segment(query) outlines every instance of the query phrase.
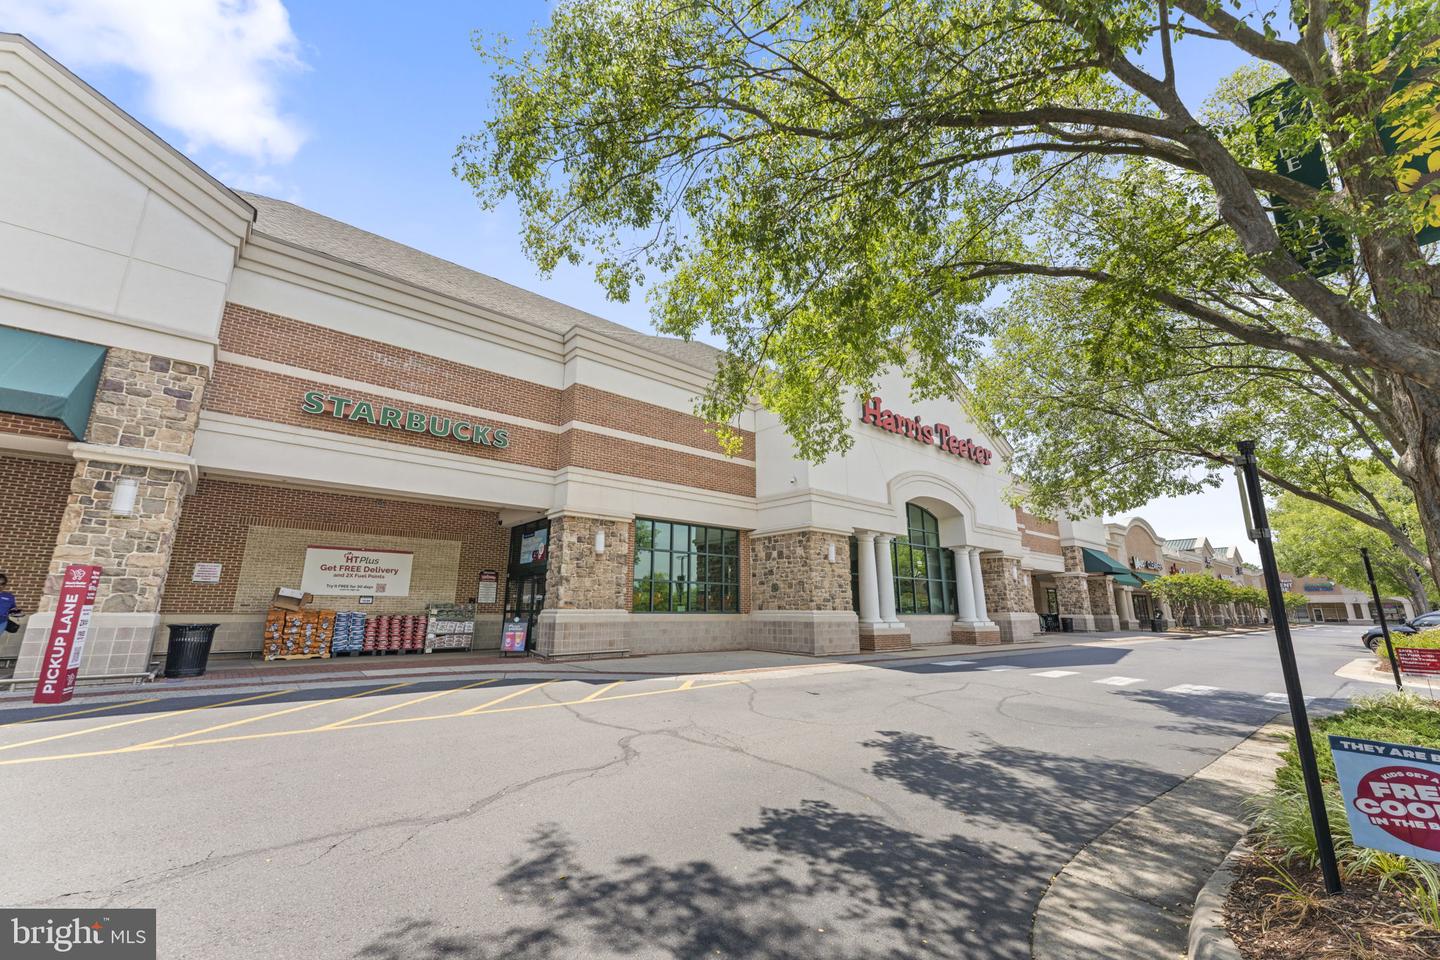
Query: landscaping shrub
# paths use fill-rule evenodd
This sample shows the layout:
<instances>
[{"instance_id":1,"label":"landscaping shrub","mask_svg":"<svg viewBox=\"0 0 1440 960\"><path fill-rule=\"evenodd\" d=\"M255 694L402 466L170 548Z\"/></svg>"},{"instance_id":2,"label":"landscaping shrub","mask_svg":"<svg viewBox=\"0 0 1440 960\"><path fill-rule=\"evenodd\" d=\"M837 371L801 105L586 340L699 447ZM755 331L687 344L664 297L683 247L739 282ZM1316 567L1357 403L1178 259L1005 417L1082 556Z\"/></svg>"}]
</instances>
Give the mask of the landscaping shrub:
<instances>
[{"instance_id":1,"label":"landscaping shrub","mask_svg":"<svg viewBox=\"0 0 1440 960\"><path fill-rule=\"evenodd\" d=\"M1432 864L1395 854L1354 846L1328 742L1328 735L1411 744L1440 748L1440 704L1412 694L1397 693L1359 700L1345 712L1311 721L1311 734L1321 778L1329 821L1342 876L1378 879L1382 887L1395 884L1424 924L1440 930L1440 874ZM1312 867L1318 863L1318 853L1310 821L1297 749L1293 737L1289 746L1282 754L1282 765L1276 775L1276 788L1253 801L1255 834L1262 843L1278 855L1277 872L1283 872L1283 864L1300 862ZM1434 631L1431 638L1440 641L1440 631Z\"/></svg>"},{"instance_id":2,"label":"landscaping shrub","mask_svg":"<svg viewBox=\"0 0 1440 960\"><path fill-rule=\"evenodd\" d=\"M1440 628L1429 628L1409 636L1392 633L1392 645L1396 647L1408 647L1432 649L1440 648ZM1389 659L1383 639L1377 644L1375 652L1377 657L1388 666Z\"/></svg>"}]
</instances>

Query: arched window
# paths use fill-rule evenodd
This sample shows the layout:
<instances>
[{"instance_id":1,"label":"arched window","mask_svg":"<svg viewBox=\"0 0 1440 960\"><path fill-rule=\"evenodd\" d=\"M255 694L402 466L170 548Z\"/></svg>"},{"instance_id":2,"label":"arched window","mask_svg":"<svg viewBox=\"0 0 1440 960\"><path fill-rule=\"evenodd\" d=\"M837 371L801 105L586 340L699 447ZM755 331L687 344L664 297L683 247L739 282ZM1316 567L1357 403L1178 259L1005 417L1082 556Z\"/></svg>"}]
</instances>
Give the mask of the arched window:
<instances>
[{"instance_id":1,"label":"arched window","mask_svg":"<svg viewBox=\"0 0 1440 960\"><path fill-rule=\"evenodd\" d=\"M955 559L952 551L940 547L938 520L930 512L912 503L907 505L908 536L895 539L892 548L892 558L895 581L896 606L898 614L955 614L957 610L955 591Z\"/></svg>"},{"instance_id":2,"label":"arched window","mask_svg":"<svg viewBox=\"0 0 1440 960\"><path fill-rule=\"evenodd\" d=\"M957 614L957 603L955 592L955 560L953 551L940 547L937 518L928 511L914 504L907 504L907 536L896 538L891 547L897 613L901 615L934 614ZM852 601L855 611L859 610L858 569L858 540L851 538Z\"/></svg>"}]
</instances>

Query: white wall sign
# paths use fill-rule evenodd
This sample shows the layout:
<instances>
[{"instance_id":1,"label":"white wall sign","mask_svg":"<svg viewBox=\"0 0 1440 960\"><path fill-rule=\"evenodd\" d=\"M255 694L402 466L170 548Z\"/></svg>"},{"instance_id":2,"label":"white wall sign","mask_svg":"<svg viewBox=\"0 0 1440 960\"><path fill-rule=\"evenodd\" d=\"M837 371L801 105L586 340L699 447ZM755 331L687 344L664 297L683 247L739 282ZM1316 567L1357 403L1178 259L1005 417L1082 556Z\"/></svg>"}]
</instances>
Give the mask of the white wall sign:
<instances>
[{"instance_id":1,"label":"white wall sign","mask_svg":"<svg viewBox=\"0 0 1440 960\"><path fill-rule=\"evenodd\" d=\"M221 581L222 563L201 562L194 564L192 575L192 583L200 583L217 584Z\"/></svg>"},{"instance_id":2,"label":"white wall sign","mask_svg":"<svg viewBox=\"0 0 1440 960\"><path fill-rule=\"evenodd\" d=\"M311 545L307 547L301 589L316 596L339 596L376 595L390 597L405 597L409 595L413 552L371 548L358 548Z\"/></svg>"}]
</instances>

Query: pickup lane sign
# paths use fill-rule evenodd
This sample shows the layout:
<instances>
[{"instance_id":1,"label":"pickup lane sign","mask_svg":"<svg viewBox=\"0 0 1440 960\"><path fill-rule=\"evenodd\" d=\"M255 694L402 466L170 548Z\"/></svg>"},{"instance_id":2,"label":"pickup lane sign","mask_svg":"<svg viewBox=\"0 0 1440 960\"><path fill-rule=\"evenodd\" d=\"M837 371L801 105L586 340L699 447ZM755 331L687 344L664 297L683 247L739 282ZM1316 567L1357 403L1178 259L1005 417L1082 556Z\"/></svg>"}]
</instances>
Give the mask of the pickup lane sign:
<instances>
[{"instance_id":1,"label":"pickup lane sign","mask_svg":"<svg viewBox=\"0 0 1440 960\"><path fill-rule=\"evenodd\" d=\"M1330 735L1329 740L1355 845L1397 853L1428 861L1440 862L1440 749L1357 739Z\"/></svg>"}]
</instances>

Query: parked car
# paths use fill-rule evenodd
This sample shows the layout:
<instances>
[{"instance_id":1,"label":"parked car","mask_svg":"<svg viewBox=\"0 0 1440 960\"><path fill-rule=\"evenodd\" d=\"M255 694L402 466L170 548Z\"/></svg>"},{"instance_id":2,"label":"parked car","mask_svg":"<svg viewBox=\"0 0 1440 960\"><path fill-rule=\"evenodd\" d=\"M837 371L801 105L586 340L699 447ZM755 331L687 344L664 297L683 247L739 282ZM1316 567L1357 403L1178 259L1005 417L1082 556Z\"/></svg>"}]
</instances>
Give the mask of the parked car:
<instances>
[{"instance_id":1,"label":"parked car","mask_svg":"<svg viewBox=\"0 0 1440 960\"><path fill-rule=\"evenodd\" d=\"M1423 614L1408 622L1399 622L1388 625L1393 638L1399 636L1413 635L1421 629L1440 627L1440 609ZM1366 632L1362 639L1367 648L1374 652L1383 641L1383 635L1381 627L1377 625Z\"/></svg>"}]
</instances>

